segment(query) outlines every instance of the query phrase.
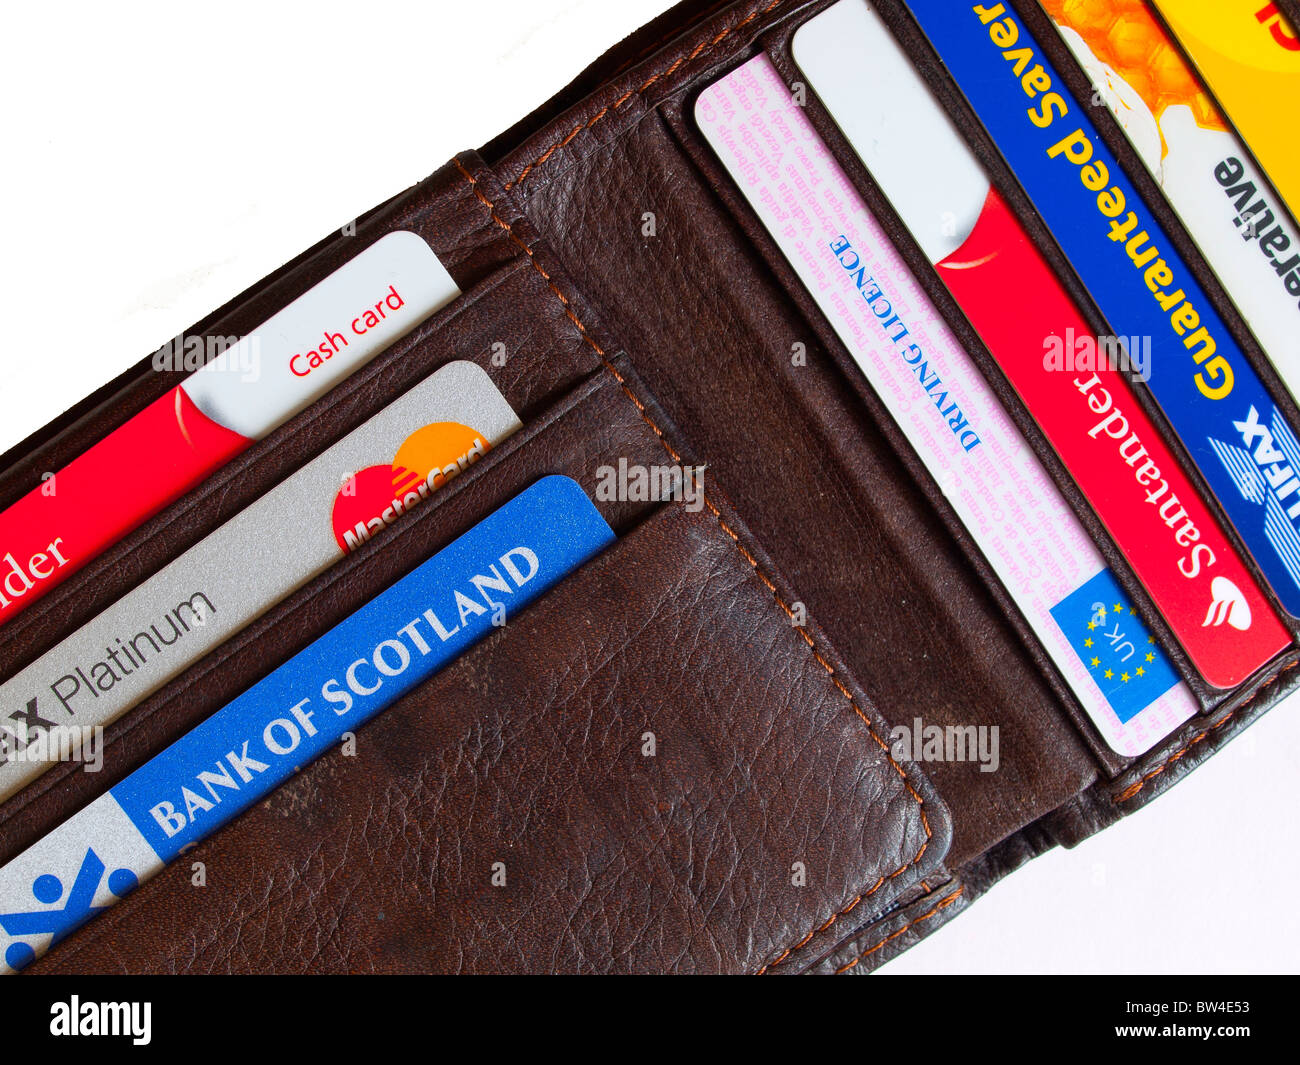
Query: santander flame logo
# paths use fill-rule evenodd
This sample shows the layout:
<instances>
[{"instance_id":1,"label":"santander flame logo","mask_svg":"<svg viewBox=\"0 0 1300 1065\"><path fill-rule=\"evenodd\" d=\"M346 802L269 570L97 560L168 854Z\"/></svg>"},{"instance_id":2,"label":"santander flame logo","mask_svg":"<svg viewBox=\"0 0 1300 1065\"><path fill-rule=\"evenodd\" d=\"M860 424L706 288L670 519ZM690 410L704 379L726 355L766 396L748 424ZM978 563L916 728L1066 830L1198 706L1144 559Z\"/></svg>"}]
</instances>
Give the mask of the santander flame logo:
<instances>
[{"instance_id":1,"label":"santander flame logo","mask_svg":"<svg viewBox=\"0 0 1300 1065\"><path fill-rule=\"evenodd\" d=\"M1207 612L1203 627L1212 626L1220 626L1226 623L1239 631L1249 630L1252 620L1251 610L1243 594L1233 582L1225 577L1219 576L1212 581L1211 586L1212 602Z\"/></svg>"}]
</instances>

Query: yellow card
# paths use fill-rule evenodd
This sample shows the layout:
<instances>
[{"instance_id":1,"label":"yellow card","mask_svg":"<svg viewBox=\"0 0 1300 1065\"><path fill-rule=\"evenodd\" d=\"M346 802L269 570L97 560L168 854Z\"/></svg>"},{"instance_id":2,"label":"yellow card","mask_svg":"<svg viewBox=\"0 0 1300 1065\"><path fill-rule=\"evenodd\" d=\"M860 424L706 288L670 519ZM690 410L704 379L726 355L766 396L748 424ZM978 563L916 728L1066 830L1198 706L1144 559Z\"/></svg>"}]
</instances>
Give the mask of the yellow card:
<instances>
[{"instance_id":1,"label":"yellow card","mask_svg":"<svg viewBox=\"0 0 1300 1065\"><path fill-rule=\"evenodd\" d=\"M1300 209L1300 141L1295 118L1296 101L1300 99L1300 36L1276 3L1259 0L1154 0L1156 6L1293 213Z\"/></svg>"}]
</instances>

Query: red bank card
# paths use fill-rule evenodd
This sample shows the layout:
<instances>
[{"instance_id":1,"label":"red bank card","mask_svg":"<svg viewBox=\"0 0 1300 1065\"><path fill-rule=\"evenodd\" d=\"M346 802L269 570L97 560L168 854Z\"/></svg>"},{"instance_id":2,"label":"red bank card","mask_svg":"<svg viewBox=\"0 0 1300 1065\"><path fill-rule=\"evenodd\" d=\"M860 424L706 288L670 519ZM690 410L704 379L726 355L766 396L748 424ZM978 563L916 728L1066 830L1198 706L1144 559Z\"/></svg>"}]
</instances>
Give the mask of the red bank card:
<instances>
[{"instance_id":1,"label":"red bank card","mask_svg":"<svg viewBox=\"0 0 1300 1065\"><path fill-rule=\"evenodd\" d=\"M191 374L186 379L0 514L0 624L12 617L255 442L298 413L458 294L459 290L422 237L402 230L382 237L255 330ZM179 344L172 358L184 358Z\"/></svg>"},{"instance_id":2,"label":"red bank card","mask_svg":"<svg viewBox=\"0 0 1300 1065\"><path fill-rule=\"evenodd\" d=\"M1063 346L1091 334L1075 306L999 195L992 189L971 235L958 250L937 264L938 272L1043 430L1206 680L1220 689L1237 685L1289 643L1289 638L1221 528L1133 395L1124 374L1100 363L1091 371L1066 371L1045 365L1044 338L1058 335Z\"/></svg>"},{"instance_id":3,"label":"red bank card","mask_svg":"<svg viewBox=\"0 0 1300 1065\"><path fill-rule=\"evenodd\" d=\"M0 617L8 617L35 600L127 532L199 482L208 473L248 447L253 442L206 417L179 385L164 395L0 515L0 544L6 552L0 560Z\"/></svg>"}]
</instances>

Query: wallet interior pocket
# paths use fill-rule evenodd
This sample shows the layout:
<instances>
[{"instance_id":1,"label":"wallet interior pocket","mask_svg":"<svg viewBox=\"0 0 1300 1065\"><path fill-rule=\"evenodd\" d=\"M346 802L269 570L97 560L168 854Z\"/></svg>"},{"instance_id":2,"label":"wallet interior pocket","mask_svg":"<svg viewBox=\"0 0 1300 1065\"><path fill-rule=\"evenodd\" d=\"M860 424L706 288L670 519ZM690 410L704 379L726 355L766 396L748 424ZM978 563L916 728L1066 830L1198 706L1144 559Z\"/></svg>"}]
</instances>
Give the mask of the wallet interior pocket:
<instances>
[{"instance_id":1,"label":"wallet interior pocket","mask_svg":"<svg viewBox=\"0 0 1300 1065\"><path fill-rule=\"evenodd\" d=\"M421 504L286 598L272 605L220 646L104 729L102 768L91 774L72 762L56 764L0 806L0 864L15 855L266 674L536 480L554 472L574 478L594 497L605 455L618 456L635 465L662 461L663 447L642 409L630 402L622 384L604 369L587 377L543 410L530 412L523 427ZM625 528L650 505L646 502L613 499L598 504L614 530Z\"/></svg>"},{"instance_id":2,"label":"wallet interior pocket","mask_svg":"<svg viewBox=\"0 0 1300 1065\"><path fill-rule=\"evenodd\" d=\"M1077 795L1096 778L1098 762L1065 712L1058 692L942 519L891 441L882 418L864 417L861 397L848 383L798 304L682 147L659 106L624 119L599 147L552 155L534 179L508 193L545 236L613 332L625 340L630 360L676 423L690 427L691 442L732 494L736 509L796 588L893 727L999 728L1001 749L1000 771L986 773L975 760L935 762L926 769L951 805L963 808L952 850L954 864L973 856ZM530 148L498 164L503 173L515 173ZM653 214L653 236L640 221Z\"/></svg>"},{"instance_id":3,"label":"wallet interior pocket","mask_svg":"<svg viewBox=\"0 0 1300 1065\"><path fill-rule=\"evenodd\" d=\"M752 212L727 194L732 181L685 115L697 93L761 49L782 52L792 28L828 5L821 3L764 5L742 4L717 19L719 29L685 54L650 58L620 84L605 86L563 118L511 145L494 162L523 211L551 240L571 273L580 275L598 310L628 342L630 358L727 484L738 487L737 507L803 592L893 725L998 726L1003 744L1001 770L987 774L971 763L938 762L929 769L944 795L961 811L952 860L975 857L1015 831L1070 802L1102 775L1121 774L1135 762L1107 748L1039 641L879 401L843 366L848 357ZM1170 654L1182 678L1217 711L1251 703L1292 665L1293 655L1272 663L1239 689L1210 697L1181 654ZM1087 530L1113 565L1115 550L1094 520ZM673 316L652 313L650 307L680 307ZM1133 576L1118 566L1131 595ZM1204 729L1204 716L1183 731ZM925 664L905 657L916 648Z\"/></svg>"},{"instance_id":4,"label":"wallet interior pocket","mask_svg":"<svg viewBox=\"0 0 1300 1065\"><path fill-rule=\"evenodd\" d=\"M875 712L816 630L792 624L789 591L723 511L675 502L660 507L601 555L357 733L355 756L336 748L45 958L36 971L212 972L771 971L796 970L838 942L839 924L887 910L940 868L951 830L946 810L916 768L894 760ZM190 882L194 862L224 888L195 889Z\"/></svg>"}]
</instances>

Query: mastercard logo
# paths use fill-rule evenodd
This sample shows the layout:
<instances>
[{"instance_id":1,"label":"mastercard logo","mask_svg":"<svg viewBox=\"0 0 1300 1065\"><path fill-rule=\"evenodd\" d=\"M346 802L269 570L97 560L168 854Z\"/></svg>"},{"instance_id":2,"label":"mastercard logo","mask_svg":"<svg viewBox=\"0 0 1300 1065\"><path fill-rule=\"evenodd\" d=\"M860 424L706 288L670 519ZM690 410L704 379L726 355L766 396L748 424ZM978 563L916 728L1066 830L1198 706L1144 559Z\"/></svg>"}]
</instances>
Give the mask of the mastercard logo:
<instances>
[{"instance_id":1,"label":"mastercard logo","mask_svg":"<svg viewBox=\"0 0 1300 1065\"><path fill-rule=\"evenodd\" d=\"M486 437L472 428L456 422L439 422L425 426L413 433L403 442L391 464L370 466L358 472L346 481L336 496L332 511L332 526L337 543L345 553L354 550L466 469L491 449Z\"/></svg>"}]
</instances>

